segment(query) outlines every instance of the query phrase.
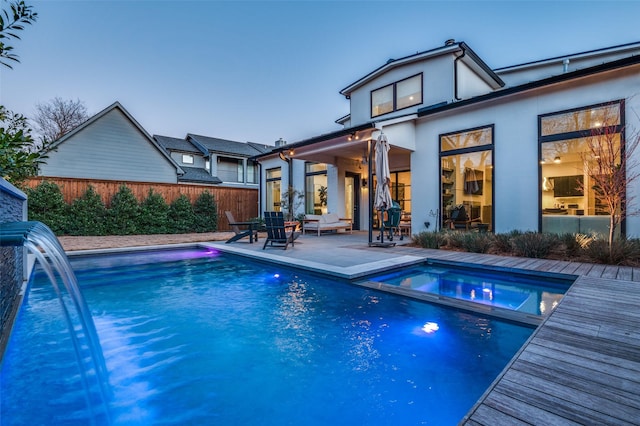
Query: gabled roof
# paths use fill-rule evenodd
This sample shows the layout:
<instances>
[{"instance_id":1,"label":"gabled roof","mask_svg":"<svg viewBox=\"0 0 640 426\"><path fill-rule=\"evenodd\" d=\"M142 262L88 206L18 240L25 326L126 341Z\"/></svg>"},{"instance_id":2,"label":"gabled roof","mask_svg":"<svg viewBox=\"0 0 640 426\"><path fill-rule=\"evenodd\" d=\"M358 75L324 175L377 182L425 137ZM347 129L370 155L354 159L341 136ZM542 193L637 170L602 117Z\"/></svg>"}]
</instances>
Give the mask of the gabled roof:
<instances>
[{"instance_id":1,"label":"gabled roof","mask_svg":"<svg viewBox=\"0 0 640 426\"><path fill-rule=\"evenodd\" d=\"M480 103L548 86L586 77L597 74L640 64L640 55L638 56L632 56L599 65L570 72L527 83L467 99L460 101L446 103L442 103L422 108L418 110L418 117L421 117Z\"/></svg>"},{"instance_id":2,"label":"gabled roof","mask_svg":"<svg viewBox=\"0 0 640 426\"><path fill-rule=\"evenodd\" d=\"M239 142L193 134L187 134L187 140L200 145L210 152L234 155L245 157L250 157L264 153L269 151L272 147L249 142Z\"/></svg>"},{"instance_id":3,"label":"gabled roof","mask_svg":"<svg viewBox=\"0 0 640 426\"><path fill-rule=\"evenodd\" d=\"M493 71L500 73L510 71L514 71L523 68L527 68L532 66L543 65L556 62L561 59L573 59L580 58L595 57L612 53L621 53L621 52L637 50L640 46L640 42L634 42L597 49L576 53L539 60L498 68Z\"/></svg>"},{"instance_id":4,"label":"gabled roof","mask_svg":"<svg viewBox=\"0 0 640 426\"><path fill-rule=\"evenodd\" d=\"M167 151L177 151L193 153L201 153L193 144L188 141L184 139L175 138L171 137L158 135L154 135L153 137L161 147Z\"/></svg>"},{"instance_id":5,"label":"gabled roof","mask_svg":"<svg viewBox=\"0 0 640 426\"><path fill-rule=\"evenodd\" d=\"M52 145L52 149L60 145L103 117L113 110L118 109L131 123L148 141L151 145L161 153L176 169L178 175L185 173L180 167L170 156L133 117L118 101L116 101L105 109L94 115L84 122L55 141Z\"/></svg>"},{"instance_id":6,"label":"gabled roof","mask_svg":"<svg viewBox=\"0 0 640 426\"><path fill-rule=\"evenodd\" d=\"M207 183L208 184L219 184L223 182L217 176L212 176L205 168L183 167L185 174L179 177L179 182Z\"/></svg>"},{"instance_id":7,"label":"gabled roof","mask_svg":"<svg viewBox=\"0 0 640 426\"><path fill-rule=\"evenodd\" d=\"M458 56L463 62L486 80L495 88L503 87L505 83L501 79L466 43L448 40L444 46L410 55L397 59L390 59L383 65L356 81L352 83L340 91L341 94L348 98L353 91L370 81L387 72L395 68L416 62L423 61L435 57L447 54L455 54L461 52Z\"/></svg>"}]
</instances>

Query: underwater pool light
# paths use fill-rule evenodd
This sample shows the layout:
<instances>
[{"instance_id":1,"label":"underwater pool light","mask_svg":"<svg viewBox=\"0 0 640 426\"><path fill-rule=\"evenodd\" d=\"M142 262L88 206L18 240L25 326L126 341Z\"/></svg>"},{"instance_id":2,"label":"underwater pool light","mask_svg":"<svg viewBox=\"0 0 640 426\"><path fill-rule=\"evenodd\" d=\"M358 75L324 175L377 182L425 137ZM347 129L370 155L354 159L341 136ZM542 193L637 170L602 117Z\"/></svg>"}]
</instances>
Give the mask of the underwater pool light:
<instances>
[{"instance_id":1,"label":"underwater pool light","mask_svg":"<svg viewBox=\"0 0 640 426\"><path fill-rule=\"evenodd\" d=\"M439 326L437 323L433 322L426 322L422 328L422 330L426 333L432 333L438 330L439 330Z\"/></svg>"},{"instance_id":2,"label":"underwater pool light","mask_svg":"<svg viewBox=\"0 0 640 426\"><path fill-rule=\"evenodd\" d=\"M274 278L280 278L280 274L276 273L275 275L274 273Z\"/></svg>"}]
</instances>

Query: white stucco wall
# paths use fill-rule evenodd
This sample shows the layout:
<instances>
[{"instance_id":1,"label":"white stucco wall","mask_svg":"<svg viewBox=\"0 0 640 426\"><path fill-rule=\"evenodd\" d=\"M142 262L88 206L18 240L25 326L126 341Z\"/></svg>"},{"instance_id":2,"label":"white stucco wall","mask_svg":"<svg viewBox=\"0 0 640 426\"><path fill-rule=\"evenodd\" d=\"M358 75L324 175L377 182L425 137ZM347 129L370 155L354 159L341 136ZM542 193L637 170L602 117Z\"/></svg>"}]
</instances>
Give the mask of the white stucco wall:
<instances>
[{"instance_id":1,"label":"white stucco wall","mask_svg":"<svg viewBox=\"0 0 640 426\"><path fill-rule=\"evenodd\" d=\"M356 126L374 120L386 120L400 115L404 115L416 111L423 106L430 105L445 101L451 101L453 97L453 62L454 56L451 54L433 58L426 62L416 63L396 68L365 84L352 93L350 105L351 111L351 125ZM423 72L423 102L419 105L383 115L372 119L371 114L371 91L415 75Z\"/></svg>"},{"instance_id":2,"label":"white stucco wall","mask_svg":"<svg viewBox=\"0 0 640 426\"><path fill-rule=\"evenodd\" d=\"M502 233L515 229L526 230L538 230L539 209L538 138L538 115L545 114L626 98L626 123L627 139L638 134L640 127L638 116L640 112L640 66L633 71L618 72L614 80L612 75L586 78L576 82L559 85L532 93L518 95L485 103L480 106L472 106L422 118L416 128L416 151L411 158L412 182L412 204L413 232L419 232L430 211L438 210L440 201L439 174L439 134L460 131L475 127L494 124L495 139L494 186L494 212L495 232ZM627 220L627 236L640 236L640 218L633 216ZM638 209L637 199L640 194L640 179L629 188L629 194L636 197L636 209ZM640 161L640 149L635 154Z\"/></svg>"}]
</instances>

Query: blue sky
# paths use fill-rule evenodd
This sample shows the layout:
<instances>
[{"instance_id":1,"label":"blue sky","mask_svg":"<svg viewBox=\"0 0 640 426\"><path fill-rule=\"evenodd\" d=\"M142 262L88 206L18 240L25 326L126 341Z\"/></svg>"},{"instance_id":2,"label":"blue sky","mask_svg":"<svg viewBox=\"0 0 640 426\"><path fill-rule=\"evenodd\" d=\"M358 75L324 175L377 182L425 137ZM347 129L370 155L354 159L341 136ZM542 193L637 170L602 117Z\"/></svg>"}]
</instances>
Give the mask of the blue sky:
<instances>
[{"instance_id":1,"label":"blue sky","mask_svg":"<svg viewBox=\"0 0 640 426\"><path fill-rule=\"evenodd\" d=\"M56 97L83 100L92 115L118 100L149 133L182 138L188 133L271 144L280 137L292 143L341 128L333 121L348 113L348 101L337 92L388 60L435 48L451 38L465 42L493 68L638 41L637 19L640 14L640 1L425 1L265 1L75 0L26 1L40 14L37 22L21 33L22 40L12 43L21 61L13 70L0 69L0 104L30 117L37 105Z\"/></svg>"}]
</instances>

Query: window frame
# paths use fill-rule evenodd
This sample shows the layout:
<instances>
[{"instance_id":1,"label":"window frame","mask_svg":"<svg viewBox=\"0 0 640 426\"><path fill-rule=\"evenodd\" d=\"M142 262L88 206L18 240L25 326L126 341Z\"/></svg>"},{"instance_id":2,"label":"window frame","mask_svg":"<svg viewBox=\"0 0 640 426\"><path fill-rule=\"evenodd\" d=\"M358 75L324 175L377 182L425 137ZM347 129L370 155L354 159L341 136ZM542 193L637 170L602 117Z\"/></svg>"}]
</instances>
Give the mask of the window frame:
<instances>
[{"instance_id":1,"label":"window frame","mask_svg":"<svg viewBox=\"0 0 640 426\"><path fill-rule=\"evenodd\" d=\"M443 175L442 158L448 157L486 151L490 151L491 159L491 220L489 224L491 232L495 232L495 183L496 179L495 174L495 123L485 125L439 134L438 138L439 152L439 166L438 164L439 180L438 193L440 213L437 219L439 228L444 229L444 202L442 190L443 186ZM442 150L442 139L453 135L473 132L485 129L489 129L491 133L491 141L489 144L477 145L466 147L447 150Z\"/></svg>"},{"instance_id":2,"label":"window frame","mask_svg":"<svg viewBox=\"0 0 640 426\"><path fill-rule=\"evenodd\" d=\"M193 165L195 162L195 158L193 154L182 153L181 156L181 158L182 164L186 164ZM189 160L190 158L190 161L186 161Z\"/></svg>"},{"instance_id":3,"label":"window frame","mask_svg":"<svg viewBox=\"0 0 640 426\"><path fill-rule=\"evenodd\" d=\"M543 232L542 228L543 216L543 199L542 195L543 189L543 162L543 143L560 142L591 137L595 129L599 129L605 132L618 133L621 145L620 150L622 156L626 155L625 147L626 143L625 128L626 124L625 103L625 98L600 103L592 104L538 115L538 188L537 192L538 202L538 232ZM543 136L543 119L548 117L610 106L616 104L618 105L619 113L619 124L603 127L594 127L586 129L561 133L556 133ZM626 235L626 217L621 217L619 230L621 235ZM623 202L626 203L626 196Z\"/></svg>"},{"instance_id":4,"label":"window frame","mask_svg":"<svg viewBox=\"0 0 640 426\"><path fill-rule=\"evenodd\" d=\"M370 114L371 118L375 118L398 111L410 108L423 103L424 95L424 73L421 72L377 88L370 91ZM414 103L398 109L398 98L397 85L419 76L420 78L420 95L418 100ZM392 110L378 114L374 114L374 105L373 100L375 91L376 92L387 88L392 85Z\"/></svg>"}]
</instances>

